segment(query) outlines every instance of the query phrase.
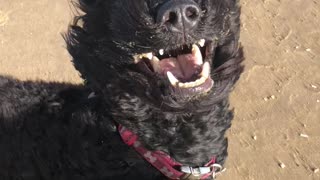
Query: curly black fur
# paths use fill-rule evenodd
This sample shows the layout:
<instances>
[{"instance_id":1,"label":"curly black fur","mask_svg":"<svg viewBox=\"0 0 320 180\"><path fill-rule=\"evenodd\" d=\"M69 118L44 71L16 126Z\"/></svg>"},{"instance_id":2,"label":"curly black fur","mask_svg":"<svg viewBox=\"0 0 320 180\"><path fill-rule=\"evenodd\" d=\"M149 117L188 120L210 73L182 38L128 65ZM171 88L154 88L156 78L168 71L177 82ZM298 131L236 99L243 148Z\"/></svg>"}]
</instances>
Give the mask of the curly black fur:
<instances>
[{"instance_id":1,"label":"curly black fur","mask_svg":"<svg viewBox=\"0 0 320 180\"><path fill-rule=\"evenodd\" d=\"M85 86L76 86L64 84L37 82L20 82L7 77L0 77L0 179L163 179L163 175L144 160L133 150L123 143L116 129L117 124L121 124L136 133L147 149L164 151L180 163L191 166L200 166L206 164L213 156L217 156L217 163L223 164L227 156L227 140L224 133L230 127L233 114L229 107L228 97L243 69L241 65L243 58L242 49L238 46L240 20L239 22L240 10L237 0L194 0L201 8L203 12L200 23L187 37L164 31L155 21L157 9L166 0L80 0L79 6L85 14L76 18L65 37L76 68L87 82ZM171 48L187 43L193 43L202 38L215 40L215 53L212 60L212 78L215 83L208 95L190 98L170 94L167 80L138 68L133 63L133 54L155 51L164 47ZM88 98L92 91L96 93L96 97Z\"/></svg>"}]
</instances>

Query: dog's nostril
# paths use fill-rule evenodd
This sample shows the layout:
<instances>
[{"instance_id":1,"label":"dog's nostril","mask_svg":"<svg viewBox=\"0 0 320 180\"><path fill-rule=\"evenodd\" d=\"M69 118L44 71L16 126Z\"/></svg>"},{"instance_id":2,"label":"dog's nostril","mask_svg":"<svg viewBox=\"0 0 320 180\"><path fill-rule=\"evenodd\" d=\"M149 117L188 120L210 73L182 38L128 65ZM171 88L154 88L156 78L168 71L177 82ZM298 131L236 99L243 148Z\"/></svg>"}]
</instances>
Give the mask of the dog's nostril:
<instances>
[{"instance_id":1,"label":"dog's nostril","mask_svg":"<svg viewBox=\"0 0 320 180\"><path fill-rule=\"evenodd\" d=\"M170 12L166 21L166 23L175 24L177 21L177 14L174 12Z\"/></svg>"},{"instance_id":2,"label":"dog's nostril","mask_svg":"<svg viewBox=\"0 0 320 180\"><path fill-rule=\"evenodd\" d=\"M185 13L186 17L191 20L196 20L198 18L199 14L198 10L196 8L192 7L187 7Z\"/></svg>"}]
</instances>

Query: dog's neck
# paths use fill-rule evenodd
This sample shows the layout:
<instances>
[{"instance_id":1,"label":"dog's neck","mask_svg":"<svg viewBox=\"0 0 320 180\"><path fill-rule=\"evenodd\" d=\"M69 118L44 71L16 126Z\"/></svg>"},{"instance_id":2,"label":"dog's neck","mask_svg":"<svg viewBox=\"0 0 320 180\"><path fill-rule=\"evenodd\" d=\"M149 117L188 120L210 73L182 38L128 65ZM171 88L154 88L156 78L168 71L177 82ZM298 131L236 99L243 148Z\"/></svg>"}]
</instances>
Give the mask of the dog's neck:
<instances>
[{"instance_id":1,"label":"dog's neck","mask_svg":"<svg viewBox=\"0 0 320 180\"><path fill-rule=\"evenodd\" d=\"M121 109L113 110L113 117L115 121L126 127L136 134L145 148L154 151L158 150L166 153L179 162L191 166L202 166L208 162L213 156L217 157L217 161L219 164L223 164L226 153L226 146L227 142L224 136L225 131L230 127L232 117L232 113L228 109L228 102L226 99L212 105L211 110L206 112L177 114L168 112L163 112L155 110L141 101L130 98L130 107L127 100L126 103Z\"/></svg>"},{"instance_id":2,"label":"dog's neck","mask_svg":"<svg viewBox=\"0 0 320 180\"><path fill-rule=\"evenodd\" d=\"M131 147L143 158L164 175L170 179L180 179L186 176L192 176L197 177L201 179L207 179L210 175L214 177L216 173L222 170L222 166L216 163L216 157L212 157L209 162L202 167L194 167L186 166L176 161L167 154L161 151L151 151L143 147L141 143L138 138L138 136L122 125L118 125L118 130L121 137L125 144Z\"/></svg>"}]
</instances>

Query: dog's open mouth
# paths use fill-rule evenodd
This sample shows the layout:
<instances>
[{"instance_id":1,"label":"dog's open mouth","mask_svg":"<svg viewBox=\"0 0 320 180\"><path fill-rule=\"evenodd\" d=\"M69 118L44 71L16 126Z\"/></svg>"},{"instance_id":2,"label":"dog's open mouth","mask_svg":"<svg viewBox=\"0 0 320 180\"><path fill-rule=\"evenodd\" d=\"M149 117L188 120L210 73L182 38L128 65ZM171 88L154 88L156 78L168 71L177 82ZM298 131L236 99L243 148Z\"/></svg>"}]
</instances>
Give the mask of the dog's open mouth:
<instances>
[{"instance_id":1,"label":"dog's open mouth","mask_svg":"<svg viewBox=\"0 0 320 180\"><path fill-rule=\"evenodd\" d=\"M171 86L174 91L183 92L184 94L193 95L205 93L211 90L213 85L213 81L210 76L211 69L210 64L212 52L213 51L211 42L207 42L203 39L196 43L188 45L184 45L176 49L167 50L161 49L156 52L152 52L141 54L135 55L134 58L136 64L144 63L149 70L160 75L165 78L170 82Z\"/></svg>"}]
</instances>

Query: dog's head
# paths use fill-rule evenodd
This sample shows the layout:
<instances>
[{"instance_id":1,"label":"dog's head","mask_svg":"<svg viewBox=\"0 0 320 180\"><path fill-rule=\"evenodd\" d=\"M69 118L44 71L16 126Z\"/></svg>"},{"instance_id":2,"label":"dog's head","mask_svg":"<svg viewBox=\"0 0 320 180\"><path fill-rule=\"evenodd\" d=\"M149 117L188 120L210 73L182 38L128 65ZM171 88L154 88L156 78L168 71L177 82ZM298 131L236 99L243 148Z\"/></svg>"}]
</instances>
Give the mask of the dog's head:
<instances>
[{"instance_id":1,"label":"dog's head","mask_svg":"<svg viewBox=\"0 0 320 180\"><path fill-rule=\"evenodd\" d=\"M124 125L134 130L138 129L144 133L153 128L147 127L149 119L151 127L158 123L160 127L166 127L166 136L178 129L174 129L179 119L190 120L197 118L192 113L203 113L210 114L214 104L227 97L231 88L239 77L242 68L240 64L242 55L238 49L239 27L239 17L240 11L236 0L80 0L79 6L85 14L76 18L68 33L67 39L69 51L73 57L74 64L90 87L102 95L110 106L110 111L114 113L114 117ZM168 142L152 143L157 145ZM143 122L140 127L138 122Z\"/></svg>"},{"instance_id":2,"label":"dog's head","mask_svg":"<svg viewBox=\"0 0 320 180\"><path fill-rule=\"evenodd\" d=\"M84 23L80 26L79 20L70 30L69 49L74 58L74 63L85 79L96 89L105 89L111 86L118 91L123 90L125 94L150 99L153 103L166 104L176 102L187 102L209 94L213 94L216 81L214 77L216 68L225 63L229 59L220 59L214 58L217 45L222 43L231 36L238 36L237 28L239 11L236 0L136 0L117 0L93 1L82 0L79 4L86 14L79 19Z\"/></svg>"}]
</instances>

